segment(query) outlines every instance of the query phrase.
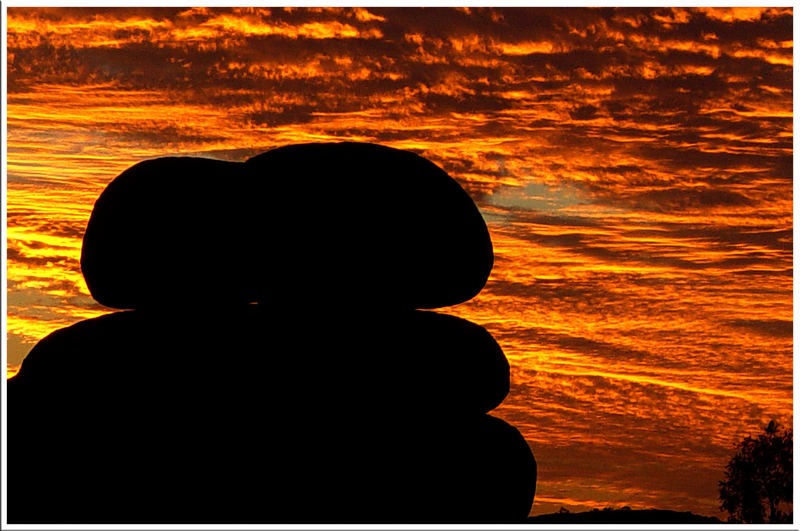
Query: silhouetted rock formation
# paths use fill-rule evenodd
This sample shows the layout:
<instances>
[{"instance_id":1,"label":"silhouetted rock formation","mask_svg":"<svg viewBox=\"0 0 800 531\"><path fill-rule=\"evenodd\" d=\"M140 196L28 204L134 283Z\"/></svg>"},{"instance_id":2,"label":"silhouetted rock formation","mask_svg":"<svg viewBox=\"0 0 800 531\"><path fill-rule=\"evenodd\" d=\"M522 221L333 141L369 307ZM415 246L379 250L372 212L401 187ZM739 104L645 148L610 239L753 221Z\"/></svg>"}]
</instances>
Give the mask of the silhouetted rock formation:
<instances>
[{"instance_id":1,"label":"silhouetted rock formation","mask_svg":"<svg viewBox=\"0 0 800 531\"><path fill-rule=\"evenodd\" d=\"M137 163L110 183L97 200L84 236L81 267L92 296L103 305L123 309L137 309L169 304L262 302L318 300L399 308L435 308L464 302L476 295L485 284L494 262L489 233L478 209L460 185L431 162L412 153L371 144L341 143L292 145L276 149L250 159L244 164L197 158L164 158Z\"/></svg>"},{"instance_id":2,"label":"silhouetted rock formation","mask_svg":"<svg viewBox=\"0 0 800 531\"><path fill-rule=\"evenodd\" d=\"M493 262L487 228L471 200L445 173L418 156L367 144L325 144L284 147L241 164L168 157L135 165L111 183L98 201L85 235L82 267L93 295L102 303L137 308L87 320L54 332L37 344L9 385L9 521L46 523L361 522L521 522L528 516L534 493L537 463L516 428L485 414L501 403L509 388L509 367L500 347L483 327L455 317L410 308L461 301L480 290ZM307 185L310 226L290 219L291 207L255 208L271 188L278 203L291 191L300 199ZM360 190L378 173L388 180L374 186L376 198ZM352 239L345 243L327 243L335 235ZM393 188L397 195L379 200Z\"/></svg>"}]
</instances>

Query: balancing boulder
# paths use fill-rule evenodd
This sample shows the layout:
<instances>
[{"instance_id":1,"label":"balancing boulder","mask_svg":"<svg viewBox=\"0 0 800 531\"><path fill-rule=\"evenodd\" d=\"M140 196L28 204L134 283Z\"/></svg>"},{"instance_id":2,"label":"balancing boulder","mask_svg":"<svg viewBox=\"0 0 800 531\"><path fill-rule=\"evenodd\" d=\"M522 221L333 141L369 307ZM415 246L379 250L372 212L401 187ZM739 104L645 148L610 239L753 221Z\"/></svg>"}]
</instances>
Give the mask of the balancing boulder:
<instances>
[{"instance_id":1,"label":"balancing boulder","mask_svg":"<svg viewBox=\"0 0 800 531\"><path fill-rule=\"evenodd\" d=\"M398 308L434 308L458 304L475 296L484 286L493 265L493 254L490 236L482 216L470 197L457 182L435 164L411 152L371 144L346 142L291 145L275 149L249 159L245 165L253 176L258 196L269 202L269 207L260 210L265 222L264 240L279 261L271 278L265 278L258 295L259 302L269 302L279 293L286 291L314 295L317 299Z\"/></svg>"},{"instance_id":2,"label":"balancing boulder","mask_svg":"<svg viewBox=\"0 0 800 531\"><path fill-rule=\"evenodd\" d=\"M253 230L248 221L249 212L240 199L248 194L242 174L243 164L191 157L166 157L139 163L125 171L111 182L97 199L84 235L81 259L81 268L91 295L104 306L123 309L147 308L173 304L184 305L251 302L255 261L251 251Z\"/></svg>"}]
</instances>

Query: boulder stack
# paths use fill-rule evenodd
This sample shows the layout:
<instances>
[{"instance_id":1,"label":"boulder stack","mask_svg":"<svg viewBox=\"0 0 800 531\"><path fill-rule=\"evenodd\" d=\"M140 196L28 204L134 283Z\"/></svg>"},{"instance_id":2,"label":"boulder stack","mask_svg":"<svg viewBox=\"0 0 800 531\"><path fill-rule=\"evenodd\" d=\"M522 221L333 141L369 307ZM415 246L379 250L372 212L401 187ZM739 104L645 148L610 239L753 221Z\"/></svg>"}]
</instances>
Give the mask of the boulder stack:
<instances>
[{"instance_id":1,"label":"boulder stack","mask_svg":"<svg viewBox=\"0 0 800 531\"><path fill-rule=\"evenodd\" d=\"M413 523L524 522L532 505L537 464L518 430L487 413L500 404L509 390L509 366L500 346L482 326L448 315L423 310L465 302L479 292L488 278L493 258L490 236L478 210L464 190L440 168L413 153L370 144L344 143L285 146L240 163L194 158L163 158L139 163L118 176L99 197L85 233L81 265L90 292L99 303L122 310L59 330L39 341L9 385L9 523Z\"/></svg>"}]
</instances>

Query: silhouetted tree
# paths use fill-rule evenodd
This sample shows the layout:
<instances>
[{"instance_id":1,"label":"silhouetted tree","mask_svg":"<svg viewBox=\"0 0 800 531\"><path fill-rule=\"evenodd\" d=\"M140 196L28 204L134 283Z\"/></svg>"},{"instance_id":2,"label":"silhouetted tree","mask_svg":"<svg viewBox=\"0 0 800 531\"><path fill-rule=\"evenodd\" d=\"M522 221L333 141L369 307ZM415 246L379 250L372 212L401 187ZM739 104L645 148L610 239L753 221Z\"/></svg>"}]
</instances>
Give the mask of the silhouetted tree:
<instances>
[{"instance_id":1,"label":"silhouetted tree","mask_svg":"<svg viewBox=\"0 0 800 531\"><path fill-rule=\"evenodd\" d=\"M764 432L756 438L748 436L737 447L737 451L726 467L724 480L719 483L720 508L728 512L730 522L749 523L792 523L792 444L792 429L781 430L779 424L773 420L766 427Z\"/></svg>"}]
</instances>

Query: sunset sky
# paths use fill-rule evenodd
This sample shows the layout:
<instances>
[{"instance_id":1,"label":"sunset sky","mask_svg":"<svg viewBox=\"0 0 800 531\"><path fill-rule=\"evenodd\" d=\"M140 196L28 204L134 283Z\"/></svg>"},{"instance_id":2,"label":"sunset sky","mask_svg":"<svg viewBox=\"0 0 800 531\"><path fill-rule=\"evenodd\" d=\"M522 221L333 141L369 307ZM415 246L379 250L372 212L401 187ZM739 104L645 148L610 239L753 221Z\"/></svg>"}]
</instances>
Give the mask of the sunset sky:
<instances>
[{"instance_id":1,"label":"sunset sky","mask_svg":"<svg viewBox=\"0 0 800 531\"><path fill-rule=\"evenodd\" d=\"M470 302L442 310L484 325L502 346L512 366L512 392L495 414L518 426L536 455L540 471L533 514L610 506L651 507L718 516L717 485L735 443L775 419L792 426L793 26L792 8L425 8L9 8L7 14L7 102L8 372L13 373L36 342L58 328L111 311L91 300L79 269L80 242L96 196L117 174L142 159L180 154L240 161L269 149L290 143L355 140L411 150L437 163L471 192L489 226L495 249L495 268L484 290ZM296 204L296 215L303 217L304 197L275 197L270 200ZM158 360L144 354L142 367L157 370Z\"/></svg>"}]
</instances>

